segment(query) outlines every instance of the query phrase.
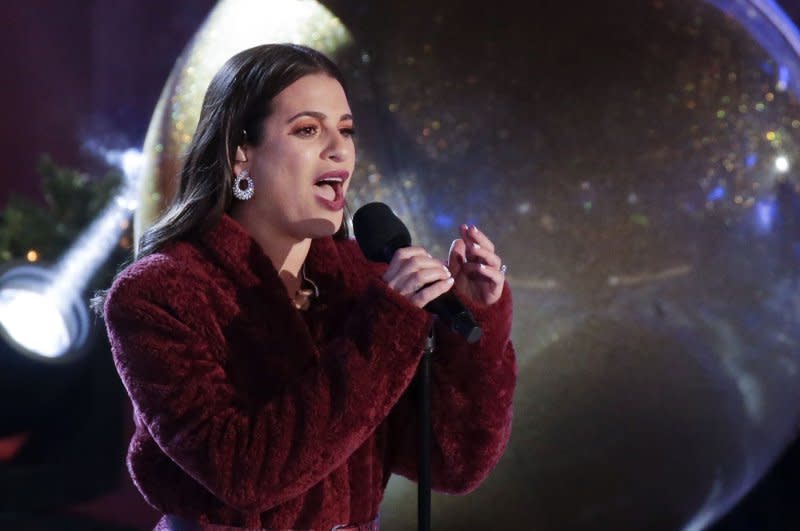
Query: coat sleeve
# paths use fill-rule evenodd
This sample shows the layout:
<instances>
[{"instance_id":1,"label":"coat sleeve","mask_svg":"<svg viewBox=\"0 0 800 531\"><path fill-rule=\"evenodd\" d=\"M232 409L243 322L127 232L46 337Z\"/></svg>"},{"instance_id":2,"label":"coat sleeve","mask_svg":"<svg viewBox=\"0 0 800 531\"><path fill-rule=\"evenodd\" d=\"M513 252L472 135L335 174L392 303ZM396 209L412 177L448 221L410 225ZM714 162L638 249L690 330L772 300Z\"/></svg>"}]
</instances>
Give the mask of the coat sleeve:
<instances>
[{"instance_id":1,"label":"coat sleeve","mask_svg":"<svg viewBox=\"0 0 800 531\"><path fill-rule=\"evenodd\" d=\"M106 323L116 367L134 405L139 419L165 454L224 503L239 510L261 512L302 494L343 463L372 433L385 418L409 384L418 364L430 320L426 313L412 306L376 279L371 280L339 338L327 344L324 351L316 353L316 361L292 385L258 408L239 399L221 361L225 342L209 339L215 326L210 302L204 297L197 280L162 268L157 279L147 274L122 276L111 289L105 305Z\"/></svg>"},{"instance_id":2,"label":"coat sleeve","mask_svg":"<svg viewBox=\"0 0 800 531\"><path fill-rule=\"evenodd\" d=\"M431 413L432 431L431 458L431 485L434 490L450 493L465 493L474 490L486 477L500 459L509 439L512 420L512 402L517 372L514 348L510 340L512 313L511 293L506 282L501 298L493 305L480 307L467 304L484 332L478 344L470 345L450 330L438 325L436 329L436 347L431 362ZM390 442L390 471L404 476L413 481L417 481L418 429L416 398L413 384L405 393L389 417Z\"/></svg>"}]
</instances>

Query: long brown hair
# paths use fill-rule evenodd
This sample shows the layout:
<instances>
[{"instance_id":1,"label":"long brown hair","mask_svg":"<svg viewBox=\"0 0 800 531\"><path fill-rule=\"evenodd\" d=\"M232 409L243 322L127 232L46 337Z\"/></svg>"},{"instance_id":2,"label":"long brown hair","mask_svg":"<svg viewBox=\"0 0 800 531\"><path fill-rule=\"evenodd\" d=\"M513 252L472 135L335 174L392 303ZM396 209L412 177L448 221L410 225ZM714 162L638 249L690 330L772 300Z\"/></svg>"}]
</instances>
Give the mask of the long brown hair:
<instances>
[{"instance_id":1,"label":"long brown hair","mask_svg":"<svg viewBox=\"0 0 800 531\"><path fill-rule=\"evenodd\" d=\"M325 55L309 47L293 44L267 44L247 49L231 57L213 77L204 98L197 127L188 149L180 175L178 189L169 207L140 237L136 260L157 252L173 241L194 239L218 223L224 213L229 211L232 205L233 162L237 147L244 144L257 145L262 141L264 120L271 114L273 98L292 83L306 75L323 73L335 78L347 92L345 82L339 68ZM106 292L98 292L91 302L92 309L101 314ZM349 238L346 220L335 235L336 239Z\"/></svg>"}]
</instances>

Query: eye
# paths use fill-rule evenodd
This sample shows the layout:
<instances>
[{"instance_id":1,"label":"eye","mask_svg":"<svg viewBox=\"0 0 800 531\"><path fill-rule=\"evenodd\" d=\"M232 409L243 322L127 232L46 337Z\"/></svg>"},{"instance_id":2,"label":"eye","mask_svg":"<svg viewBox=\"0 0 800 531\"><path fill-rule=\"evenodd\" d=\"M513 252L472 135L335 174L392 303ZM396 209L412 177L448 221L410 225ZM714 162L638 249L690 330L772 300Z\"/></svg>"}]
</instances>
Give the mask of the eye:
<instances>
[{"instance_id":1,"label":"eye","mask_svg":"<svg viewBox=\"0 0 800 531\"><path fill-rule=\"evenodd\" d=\"M343 136L348 137L353 137L357 134L354 128L350 127L351 128L344 128L340 129L340 132Z\"/></svg>"},{"instance_id":2,"label":"eye","mask_svg":"<svg viewBox=\"0 0 800 531\"><path fill-rule=\"evenodd\" d=\"M298 128L294 131L294 134L304 137L308 137L313 136L317 133L318 129L317 125L306 125Z\"/></svg>"}]
</instances>

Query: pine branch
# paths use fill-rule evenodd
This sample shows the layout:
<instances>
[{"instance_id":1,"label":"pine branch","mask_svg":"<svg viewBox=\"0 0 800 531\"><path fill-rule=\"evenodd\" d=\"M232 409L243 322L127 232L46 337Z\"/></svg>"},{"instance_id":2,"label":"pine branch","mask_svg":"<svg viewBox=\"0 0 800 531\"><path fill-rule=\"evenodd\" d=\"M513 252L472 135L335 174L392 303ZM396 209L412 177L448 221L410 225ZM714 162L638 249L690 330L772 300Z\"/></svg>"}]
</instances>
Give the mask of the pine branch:
<instances>
[{"instance_id":1,"label":"pine branch","mask_svg":"<svg viewBox=\"0 0 800 531\"><path fill-rule=\"evenodd\" d=\"M0 211L0 262L30 261L29 252L34 250L37 261L51 264L57 261L114 197L122 182L122 174L117 170L111 170L102 178L96 179L76 170L59 166L47 155L42 155L38 165L38 172L42 178L44 206L19 195L12 195L4 210ZM115 273L118 265L130 255L131 228L121 238L127 245L118 245L105 265L95 276L94 286L106 286Z\"/></svg>"}]
</instances>

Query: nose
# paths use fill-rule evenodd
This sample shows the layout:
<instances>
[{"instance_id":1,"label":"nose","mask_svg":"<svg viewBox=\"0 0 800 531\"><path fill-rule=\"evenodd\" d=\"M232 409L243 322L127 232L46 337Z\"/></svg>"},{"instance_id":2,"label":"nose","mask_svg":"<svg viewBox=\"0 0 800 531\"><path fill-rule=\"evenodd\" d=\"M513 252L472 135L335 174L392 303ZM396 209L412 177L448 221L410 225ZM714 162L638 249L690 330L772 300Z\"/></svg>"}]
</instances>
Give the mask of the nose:
<instances>
[{"instance_id":1,"label":"nose","mask_svg":"<svg viewBox=\"0 0 800 531\"><path fill-rule=\"evenodd\" d=\"M323 159L339 162L343 162L348 160L351 158L353 149L352 143L338 131L337 131L331 135L327 144L321 155Z\"/></svg>"}]
</instances>

